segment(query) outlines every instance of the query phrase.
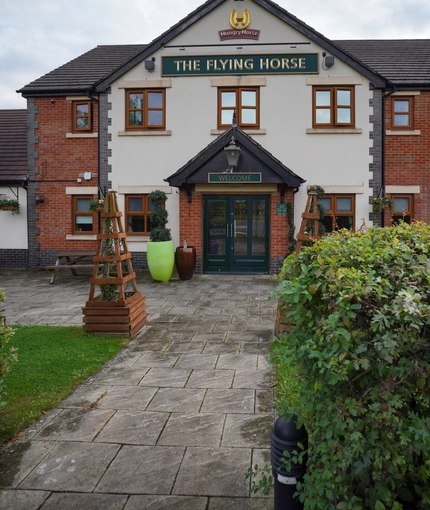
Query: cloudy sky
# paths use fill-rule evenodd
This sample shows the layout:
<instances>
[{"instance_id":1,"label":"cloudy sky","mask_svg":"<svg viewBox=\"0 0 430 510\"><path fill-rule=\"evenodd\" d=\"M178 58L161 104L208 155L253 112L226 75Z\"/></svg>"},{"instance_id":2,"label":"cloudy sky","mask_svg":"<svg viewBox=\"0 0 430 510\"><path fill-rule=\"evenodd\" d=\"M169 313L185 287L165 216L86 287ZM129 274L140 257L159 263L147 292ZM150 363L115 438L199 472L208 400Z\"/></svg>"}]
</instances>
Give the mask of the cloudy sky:
<instances>
[{"instance_id":1,"label":"cloudy sky","mask_svg":"<svg viewBox=\"0 0 430 510\"><path fill-rule=\"evenodd\" d=\"M204 0L40 0L10 0L1 4L0 25L0 109L26 107L26 102L16 90L98 45L105 44L127 44L148 43L199 6ZM430 38L430 4L429 0L315 0L278 0L277 3L330 39Z\"/></svg>"}]
</instances>

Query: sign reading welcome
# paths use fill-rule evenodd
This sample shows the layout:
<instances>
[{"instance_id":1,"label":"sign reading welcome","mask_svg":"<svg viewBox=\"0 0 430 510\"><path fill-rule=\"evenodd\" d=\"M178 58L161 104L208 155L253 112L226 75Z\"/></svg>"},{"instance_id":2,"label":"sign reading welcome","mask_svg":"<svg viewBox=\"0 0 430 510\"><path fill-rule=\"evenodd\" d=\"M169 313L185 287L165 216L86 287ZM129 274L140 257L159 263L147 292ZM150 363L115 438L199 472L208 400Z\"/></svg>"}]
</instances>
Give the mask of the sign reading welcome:
<instances>
[{"instance_id":1,"label":"sign reading welcome","mask_svg":"<svg viewBox=\"0 0 430 510\"><path fill-rule=\"evenodd\" d=\"M162 76L218 75L230 74L260 74L275 73L279 74L298 73L318 73L318 54L278 54L276 55L269 55L225 56L219 57L215 56L173 57L162 57Z\"/></svg>"}]
</instances>

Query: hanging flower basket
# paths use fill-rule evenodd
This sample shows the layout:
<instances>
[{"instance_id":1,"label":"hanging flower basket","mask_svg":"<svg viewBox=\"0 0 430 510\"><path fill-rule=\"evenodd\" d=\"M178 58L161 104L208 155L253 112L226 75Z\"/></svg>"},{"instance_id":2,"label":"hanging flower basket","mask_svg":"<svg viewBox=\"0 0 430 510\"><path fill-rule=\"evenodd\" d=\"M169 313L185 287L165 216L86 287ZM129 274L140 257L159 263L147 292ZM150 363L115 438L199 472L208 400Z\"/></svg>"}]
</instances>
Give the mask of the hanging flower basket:
<instances>
[{"instance_id":1,"label":"hanging flower basket","mask_svg":"<svg viewBox=\"0 0 430 510\"><path fill-rule=\"evenodd\" d=\"M0 200L0 210L5 211L11 211L13 215L14 214L19 214L20 210L19 201L15 199L3 199L5 200Z\"/></svg>"},{"instance_id":2,"label":"hanging flower basket","mask_svg":"<svg viewBox=\"0 0 430 510\"><path fill-rule=\"evenodd\" d=\"M104 210L104 201L103 199L99 199L97 200L92 200L90 203L90 211L93 212L100 212Z\"/></svg>"},{"instance_id":3,"label":"hanging flower basket","mask_svg":"<svg viewBox=\"0 0 430 510\"><path fill-rule=\"evenodd\" d=\"M373 212L376 213L382 212L384 210L390 210L391 213L393 209L393 203L391 199L390 198L382 197L377 197L372 199L372 204Z\"/></svg>"}]
</instances>

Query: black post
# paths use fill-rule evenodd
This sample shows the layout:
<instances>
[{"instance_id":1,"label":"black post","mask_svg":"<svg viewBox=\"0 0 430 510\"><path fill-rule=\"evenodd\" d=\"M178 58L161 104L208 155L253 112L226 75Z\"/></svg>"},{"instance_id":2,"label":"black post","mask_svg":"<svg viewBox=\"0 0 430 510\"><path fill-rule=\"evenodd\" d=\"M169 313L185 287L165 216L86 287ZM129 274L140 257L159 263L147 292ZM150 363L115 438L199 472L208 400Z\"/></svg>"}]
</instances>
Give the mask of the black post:
<instances>
[{"instance_id":1,"label":"black post","mask_svg":"<svg viewBox=\"0 0 430 510\"><path fill-rule=\"evenodd\" d=\"M301 480L306 471L306 467L307 455L304 456L302 463L294 463L293 459L303 451L297 444L301 442L306 452L308 444L308 433L303 425L298 429L296 425L297 417L293 416L289 422L285 420L285 415L278 418L274 426L271 437L271 458L272 470L274 478L274 510L303 510L304 505L298 499L294 497L297 482ZM290 453L290 469L287 470L285 464L281 459L286 458L284 454L285 450ZM297 455L292 452L296 451Z\"/></svg>"}]
</instances>

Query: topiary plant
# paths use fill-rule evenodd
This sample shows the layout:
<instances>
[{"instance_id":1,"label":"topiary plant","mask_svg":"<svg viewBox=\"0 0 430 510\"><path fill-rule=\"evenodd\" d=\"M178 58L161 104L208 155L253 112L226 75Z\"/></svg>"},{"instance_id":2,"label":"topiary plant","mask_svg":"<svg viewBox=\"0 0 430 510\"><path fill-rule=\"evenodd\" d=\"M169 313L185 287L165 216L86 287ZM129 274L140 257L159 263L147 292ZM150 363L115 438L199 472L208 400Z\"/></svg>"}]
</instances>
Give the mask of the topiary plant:
<instances>
[{"instance_id":1,"label":"topiary plant","mask_svg":"<svg viewBox=\"0 0 430 510\"><path fill-rule=\"evenodd\" d=\"M290 406L289 413L299 415L299 424L304 423L309 433L308 467L303 484L298 484L305 509L332 510L430 509L430 461L428 453L430 436L430 225L423 223L409 224L401 223L391 228L370 227L366 232L351 232L344 230L325 237L287 258L281 272L282 280L275 297L284 304L288 331L279 340L276 355L294 364L302 380L298 406Z\"/></svg>"},{"instance_id":2,"label":"topiary plant","mask_svg":"<svg viewBox=\"0 0 430 510\"><path fill-rule=\"evenodd\" d=\"M160 190L156 190L149 194L149 198L154 206L154 209L150 217L151 224L150 241L157 242L168 241L172 240L170 230L164 226L168 223L168 212L164 209L164 205L167 200L167 196L166 193Z\"/></svg>"}]
</instances>

